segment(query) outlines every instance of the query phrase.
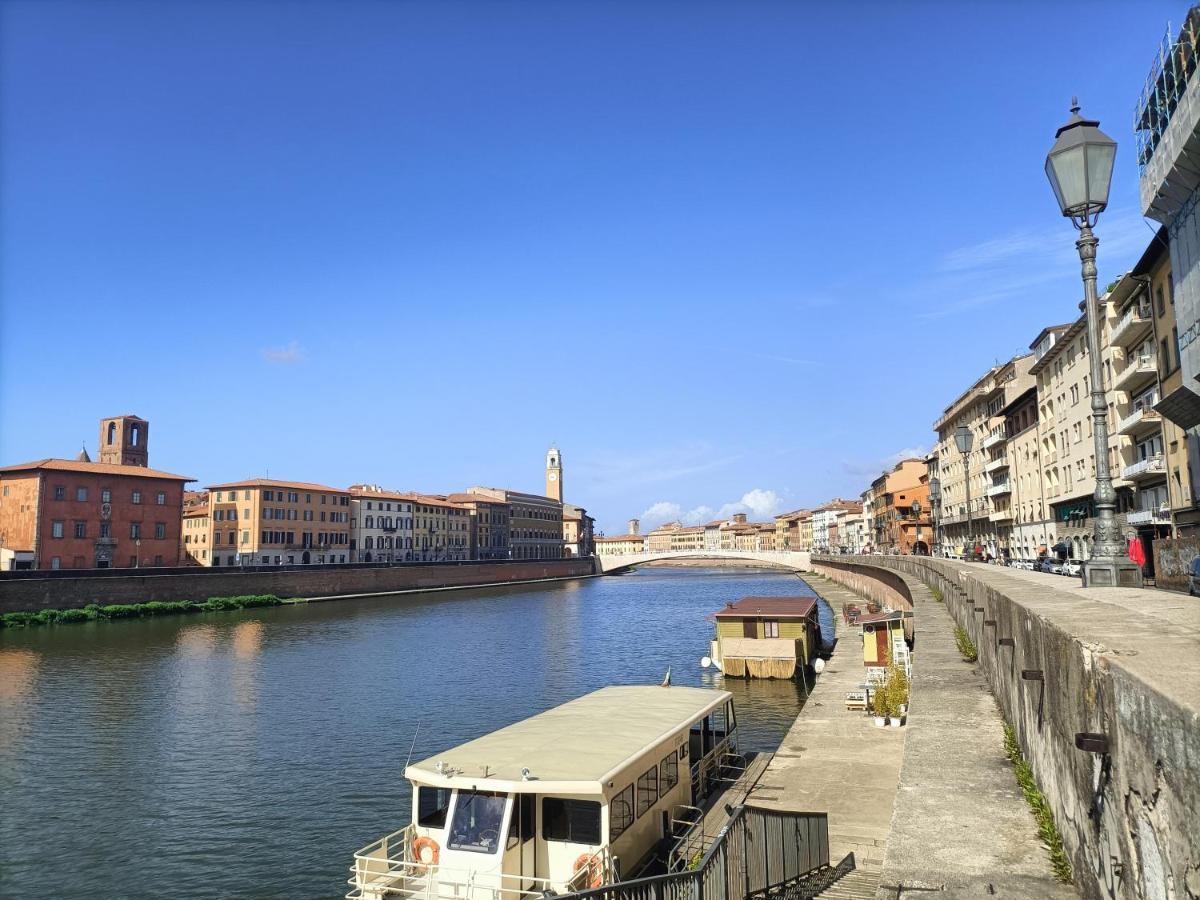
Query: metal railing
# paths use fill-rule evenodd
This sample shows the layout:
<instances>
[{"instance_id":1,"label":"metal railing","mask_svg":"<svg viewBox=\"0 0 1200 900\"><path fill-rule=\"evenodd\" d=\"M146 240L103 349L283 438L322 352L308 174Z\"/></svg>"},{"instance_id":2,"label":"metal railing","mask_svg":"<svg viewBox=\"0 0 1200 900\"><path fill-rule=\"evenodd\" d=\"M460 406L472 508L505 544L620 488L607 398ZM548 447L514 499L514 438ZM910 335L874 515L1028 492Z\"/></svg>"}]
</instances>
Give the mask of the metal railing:
<instances>
[{"instance_id":1,"label":"metal railing","mask_svg":"<svg viewBox=\"0 0 1200 900\"><path fill-rule=\"evenodd\" d=\"M823 888L820 877L829 872L828 823L825 813L789 813L742 806L733 811L731 818L704 855L693 867L685 871L609 884L600 888L567 895L572 900L738 900L762 898L786 887L790 900L804 900L815 896Z\"/></svg>"},{"instance_id":2,"label":"metal railing","mask_svg":"<svg viewBox=\"0 0 1200 900\"><path fill-rule=\"evenodd\" d=\"M592 873L586 865L565 882L552 882L548 879L497 872L478 872L452 868L422 862L414 856L413 843L418 834L411 824L366 846L355 854L348 883L352 889L346 894L347 900L467 900L517 900L523 898L538 900L565 887L568 892L585 886ZM612 860L605 849L595 854L601 865L602 878L610 878L613 871Z\"/></svg>"}]
</instances>

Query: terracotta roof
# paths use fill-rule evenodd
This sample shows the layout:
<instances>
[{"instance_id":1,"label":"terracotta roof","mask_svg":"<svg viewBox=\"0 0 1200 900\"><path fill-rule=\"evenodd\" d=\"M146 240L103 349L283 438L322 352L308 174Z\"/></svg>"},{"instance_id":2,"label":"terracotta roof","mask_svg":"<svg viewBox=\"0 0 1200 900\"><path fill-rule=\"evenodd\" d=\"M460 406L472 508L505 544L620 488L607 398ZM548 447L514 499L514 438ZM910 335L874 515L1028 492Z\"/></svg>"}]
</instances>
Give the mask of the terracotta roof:
<instances>
[{"instance_id":1,"label":"terracotta roof","mask_svg":"<svg viewBox=\"0 0 1200 900\"><path fill-rule=\"evenodd\" d=\"M172 480L184 482L194 481L194 477L178 475L145 467L106 463L48 458L23 464L8 466L0 468L0 473L38 470L61 471Z\"/></svg>"},{"instance_id":2,"label":"terracotta roof","mask_svg":"<svg viewBox=\"0 0 1200 900\"><path fill-rule=\"evenodd\" d=\"M887 611L889 612L869 613L860 615L853 624L860 625L865 623L868 624L885 621L898 621L911 615L905 611Z\"/></svg>"},{"instance_id":3,"label":"terracotta roof","mask_svg":"<svg viewBox=\"0 0 1200 900\"><path fill-rule=\"evenodd\" d=\"M750 615L765 615L775 617L808 617L816 607L816 598L807 596L773 597L750 596L728 603L725 607L713 614L714 618L729 617L743 618Z\"/></svg>"},{"instance_id":4,"label":"terracotta roof","mask_svg":"<svg viewBox=\"0 0 1200 900\"><path fill-rule=\"evenodd\" d=\"M505 501L486 495L463 492L458 492L447 495L447 500L456 504L471 503L477 503L497 505L507 505Z\"/></svg>"},{"instance_id":5,"label":"terracotta roof","mask_svg":"<svg viewBox=\"0 0 1200 900\"><path fill-rule=\"evenodd\" d=\"M645 537L644 535L622 534L621 535L599 536L594 539L597 541L636 541L643 542Z\"/></svg>"},{"instance_id":6,"label":"terracotta roof","mask_svg":"<svg viewBox=\"0 0 1200 900\"><path fill-rule=\"evenodd\" d=\"M401 492L385 490L368 490L358 486L349 488L349 492L353 498L366 499L411 500L411 496Z\"/></svg>"},{"instance_id":7,"label":"terracotta roof","mask_svg":"<svg viewBox=\"0 0 1200 900\"><path fill-rule=\"evenodd\" d=\"M185 506L182 511L183 518L206 517L210 514L207 506L203 505L194 505L190 506Z\"/></svg>"},{"instance_id":8,"label":"terracotta roof","mask_svg":"<svg viewBox=\"0 0 1200 900\"><path fill-rule=\"evenodd\" d=\"M292 488L305 491L345 494L349 492L343 489L314 483L295 482L262 478L258 478L207 486L209 490L222 490L236 488Z\"/></svg>"},{"instance_id":9,"label":"terracotta roof","mask_svg":"<svg viewBox=\"0 0 1200 900\"><path fill-rule=\"evenodd\" d=\"M399 492L396 497L424 505L459 509L460 505L450 501L447 497L439 495L426 495L414 492Z\"/></svg>"}]
</instances>

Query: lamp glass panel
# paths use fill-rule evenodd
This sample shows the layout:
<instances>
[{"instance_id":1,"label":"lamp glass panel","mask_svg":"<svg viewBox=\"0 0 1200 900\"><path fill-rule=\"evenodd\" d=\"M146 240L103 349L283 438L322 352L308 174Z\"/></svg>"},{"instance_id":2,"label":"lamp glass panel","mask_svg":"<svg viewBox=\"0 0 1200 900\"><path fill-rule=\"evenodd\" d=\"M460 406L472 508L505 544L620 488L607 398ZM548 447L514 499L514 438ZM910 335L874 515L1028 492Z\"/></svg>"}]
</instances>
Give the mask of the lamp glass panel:
<instances>
[{"instance_id":1,"label":"lamp glass panel","mask_svg":"<svg viewBox=\"0 0 1200 900\"><path fill-rule=\"evenodd\" d=\"M1088 202L1086 177L1085 150L1084 145L1076 145L1049 157L1047 163L1047 170L1050 175L1060 207L1064 213L1083 206Z\"/></svg>"},{"instance_id":2,"label":"lamp glass panel","mask_svg":"<svg viewBox=\"0 0 1200 900\"><path fill-rule=\"evenodd\" d=\"M1088 173L1088 179L1089 203L1094 206L1105 207L1107 202L1116 149L1115 144L1088 144L1086 150Z\"/></svg>"}]
</instances>

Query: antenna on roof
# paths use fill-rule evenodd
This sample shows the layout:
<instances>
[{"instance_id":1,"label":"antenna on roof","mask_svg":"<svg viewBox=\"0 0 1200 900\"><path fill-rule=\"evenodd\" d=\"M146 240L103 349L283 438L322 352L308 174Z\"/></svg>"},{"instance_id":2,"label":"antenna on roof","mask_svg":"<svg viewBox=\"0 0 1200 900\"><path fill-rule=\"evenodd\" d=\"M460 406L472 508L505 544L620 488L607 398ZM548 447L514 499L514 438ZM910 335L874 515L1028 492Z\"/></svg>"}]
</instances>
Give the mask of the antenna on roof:
<instances>
[{"instance_id":1,"label":"antenna on roof","mask_svg":"<svg viewBox=\"0 0 1200 900\"><path fill-rule=\"evenodd\" d=\"M406 770L410 762L420 728L421 724L421 720L418 721L412 742L409 749L404 768ZM441 763L439 763L439 773L440 771Z\"/></svg>"}]
</instances>

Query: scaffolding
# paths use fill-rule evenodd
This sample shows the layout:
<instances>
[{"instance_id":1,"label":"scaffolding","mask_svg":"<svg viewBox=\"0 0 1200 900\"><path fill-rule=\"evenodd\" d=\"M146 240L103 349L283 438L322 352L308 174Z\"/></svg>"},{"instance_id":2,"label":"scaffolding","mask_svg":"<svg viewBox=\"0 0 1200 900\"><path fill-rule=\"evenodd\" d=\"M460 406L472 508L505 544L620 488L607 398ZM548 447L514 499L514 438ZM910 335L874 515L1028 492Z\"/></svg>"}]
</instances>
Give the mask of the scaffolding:
<instances>
[{"instance_id":1,"label":"scaffolding","mask_svg":"<svg viewBox=\"0 0 1200 900\"><path fill-rule=\"evenodd\" d=\"M1188 83L1197 66L1197 53L1200 46L1200 5L1191 7L1178 34L1174 36L1169 24L1139 97L1134 118L1134 127L1139 171L1144 171L1161 141L1178 106L1186 94Z\"/></svg>"}]
</instances>

